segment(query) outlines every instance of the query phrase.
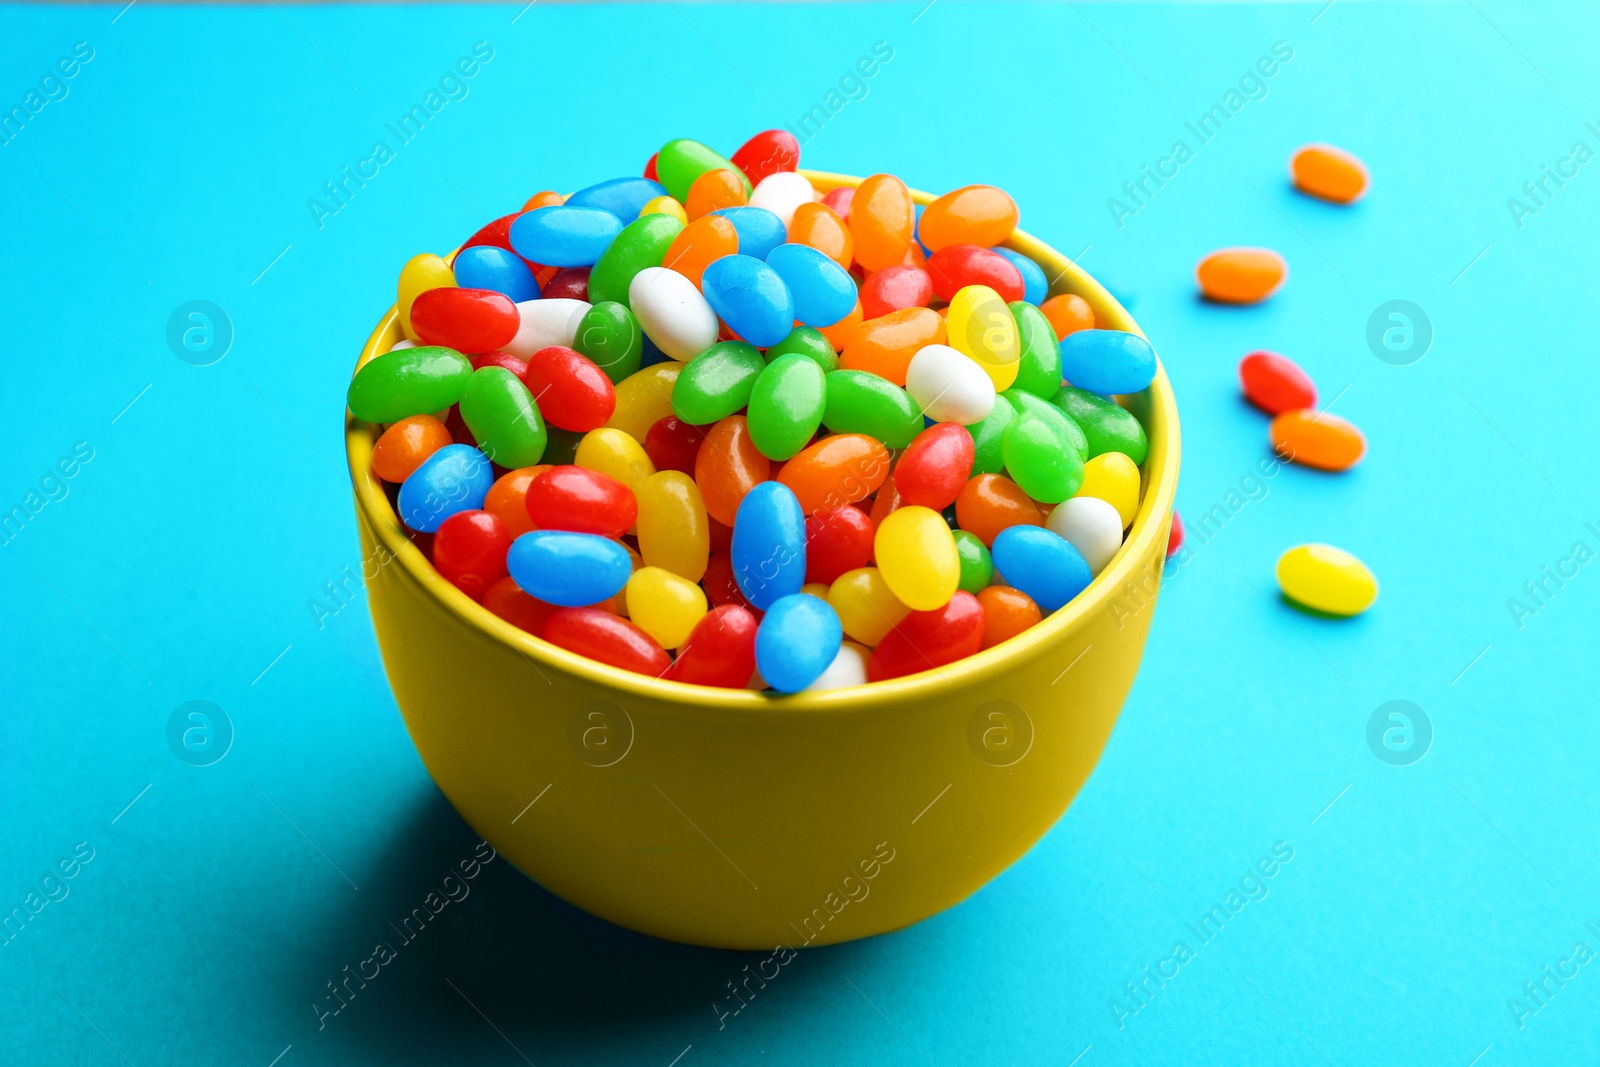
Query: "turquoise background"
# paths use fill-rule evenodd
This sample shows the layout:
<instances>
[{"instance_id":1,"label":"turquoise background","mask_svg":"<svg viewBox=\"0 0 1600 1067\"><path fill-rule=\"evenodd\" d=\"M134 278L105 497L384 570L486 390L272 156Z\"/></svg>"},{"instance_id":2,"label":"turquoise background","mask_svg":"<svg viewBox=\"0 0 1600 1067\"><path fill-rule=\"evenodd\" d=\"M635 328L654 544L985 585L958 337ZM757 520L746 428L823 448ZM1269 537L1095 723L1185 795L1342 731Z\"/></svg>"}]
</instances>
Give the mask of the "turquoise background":
<instances>
[{"instance_id":1,"label":"turquoise background","mask_svg":"<svg viewBox=\"0 0 1600 1067\"><path fill-rule=\"evenodd\" d=\"M1507 1003L1581 941L1600 952L1595 636L1600 564L1583 566L1518 625L1507 601L1597 533L1594 338L1600 163L1589 162L1519 227L1506 203L1600 121L1599 14L1592 4L966 5L917 5L228 8L0 7L0 102L9 109L80 40L95 56L0 154L0 265L5 295L2 511L19 504L79 441L94 455L0 552L6 618L0 664L0 914L19 906L81 841L94 857L0 952L0 1021L16 1061L97 1064L669 1063L1526 1064L1596 1060L1600 964L1591 961L1519 1020ZM807 165L851 173L891 169L924 190L991 181L1016 194L1027 229L1137 292L1133 310L1165 359L1182 408L1185 459L1178 507L1192 522L1236 488L1259 489L1168 578L1140 677L1100 766L1069 813L1023 860L963 905L893 936L804 953L736 1016L724 985L763 958L659 943L586 917L498 862L322 1030L311 1005L473 850L474 839L429 782L394 709L361 597L318 626L307 602L361 563L341 450L342 395L353 361L410 254L445 250L531 193L637 172L655 145L686 134L730 151L752 132L799 118L878 40L895 55L803 150ZM1367 461L1341 477L1289 468L1246 482L1268 451L1265 419L1238 399L1236 360L1257 346L1290 353L1370 439ZM1315 539L1358 553L1384 583L1376 609L1352 622L1309 618L1278 603L1271 567L1280 551ZM1252 101L1120 230L1105 205L1280 40L1295 52ZM480 40L495 57L320 230L306 204ZM1287 255L1292 279L1265 307L1230 311L1196 301L1191 267L1206 250L1263 243ZM1303 199L1286 185L1288 153L1311 139L1347 145L1371 165L1373 194L1351 210ZM202 369L175 359L163 336L172 310L195 298L224 307L236 336L225 359ZM1408 767L1380 762L1365 740L1369 716L1389 699L1414 700L1432 721L1431 751ZM173 709L196 698L225 708L235 740L213 767L185 766L165 740ZM1397 297L1425 308L1435 340L1413 366L1380 362L1364 339L1369 314ZM1186 930L1280 842L1294 854L1209 945ZM1122 1023L1110 1002L1182 938L1195 956Z\"/></svg>"}]
</instances>

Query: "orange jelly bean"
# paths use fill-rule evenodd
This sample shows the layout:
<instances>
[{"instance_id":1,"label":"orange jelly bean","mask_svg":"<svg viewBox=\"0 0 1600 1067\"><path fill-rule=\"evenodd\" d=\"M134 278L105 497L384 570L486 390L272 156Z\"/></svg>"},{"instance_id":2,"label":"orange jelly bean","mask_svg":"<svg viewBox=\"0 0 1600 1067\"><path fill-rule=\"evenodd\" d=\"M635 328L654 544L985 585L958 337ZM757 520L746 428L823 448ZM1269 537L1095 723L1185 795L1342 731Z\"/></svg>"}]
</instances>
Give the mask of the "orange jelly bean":
<instances>
[{"instance_id":1,"label":"orange jelly bean","mask_svg":"<svg viewBox=\"0 0 1600 1067\"><path fill-rule=\"evenodd\" d=\"M698 289L705 269L714 260L737 253L738 247L737 230L727 218L714 215L706 215L691 222L674 238L663 260L663 266L687 277Z\"/></svg>"},{"instance_id":2,"label":"orange jelly bean","mask_svg":"<svg viewBox=\"0 0 1600 1067\"><path fill-rule=\"evenodd\" d=\"M452 443L452 435L444 423L431 415L414 415L391 424L378 439L372 452L372 469L383 481L397 483L405 481L423 462L439 449Z\"/></svg>"},{"instance_id":3,"label":"orange jelly bean","mask_svg":"<svg viewBox=\"0 0 1600 1067\"><path fill-rule=\"evenodd\" d=\"M943 195L927 206L919 223L917 233L921 243L930 253L957 244L972 244L987 248L1000 244L1011 236L1019 221L1019 212L1015 201L1004 191L989 185L970 185Z\"/></svg>"},{"instance_id":4,"label":"orange jelly bean","mask_svg":"<svg viewBox=\"0 0 1600 1067\"><path fill-rule=\"evenodd\" d=\"M719 209L745 206L748 201L748 193L743 178L730 170L718 168L704 172L690 186L684 206L687 217L692 221L710 214Z\"/></svg>"},{"instance_id":5,"label":"orange jelly bean","mask_svg":"<svg viewBox=\"0 0 1600 1067\"><path fill-rule=\"evenodd\" d=\"M849 226L855 245L855 258L867 271L875 271L901 263L913 243L914 227L914 204L909 190L900 179L892 175L878 174L867 178L858 186L850 207Z\"/></svg>"},{"instance_id":6,"label":"orange jelly bean","mask_svg":"<svg viewBox=\"0 0 1600 1067\"><path fill-rule=\"evenodd\" d=\"M910 307L862 322L847 337L840 358L840 369L868 371L904 388L908 364L917 352L927 345L946 343L946 321L939 312L919 307Z\"/></svg>"},{"instance_id":7,"label":"orange jelly bean","mask_svg":"<svg viewBox=\"0 0 1600 1067\"><path fill-rule=\"evenodd\" d=\"M1353 154L1329 144L1309 144L1296 151L1290 161L1291 178L1298 189L1308 195L1334 203L1347 204L1358 200L1366 193L1369 183L1369 174L1363 162Z\"/></svg>"},{"instance_id":8,"label":"orange jelly bean","mask_svg":"<svg viewBox=\"0 0 1600 1067\"><path fill-rule=\"evenodd\" d=\"M874 528L878 525L889 515L899 508L904 506L904 502L893 482L890 481L880 490L874 499L869 518Z\"/></svg>"},{"instance_id":9,"label":"orange jelly bean","mask_svg":"<svg viewBox=\"0 0 1600 1067\"><path fill-rule=\"evenodd\" d=\"M981 648L988 649L1023 632L1041 620L1043 614L1034 601L1020 590L1005 585L992 585L984 588L976 596L984 611L985 626Z\"/></svg>"},{"instance_id":10,"label":"orange jelly bean","mask_svg":"<svg viewBox=\"0 0 1600 1067\"><path fill-rule=\"evenodd\" d=\"M1297 463L1324 470L1341 471L1353 466L1360 461L1366 450L1365 438L1355 426L1343 418L1326 412L1318 413L1309 409L1301 409L1282 413L1273 419L1269 432L1274 449L1283 457Z\"/></svg>"},{"instance_id":11,"label":"orange jelly bean","mask_svg":"<svg viewBox=\"0 0 1600 1067\"><path fill-rule=\"evenodd\" d=\"M552 191L541 191L530 197L524 205L523 211L529 211L548 206L558 206L564 204L565 198L562 194Z\"/></svg>"},{"instance_id":12,"label":"orange jelly bean","mask_svg":"<svg viewBox=\"0 0 1600 1067\"><path fill-rule=\"evenodd\" d=\"M960 492L955 503L958 528L977 536L986 546L992 546L996 536L1006 528L1020 524L1043 526L1043 516L1037 504L1012 480L997 474L980 474L970 479Z\"/></svg>"},{"instance_id":13,"label":"orange jelly bean","mask_svg":"<svg viewBox=\"0 0 1600 1067\"><path fill-rule=\"evenodd\" d=\"M1075 294L1063 294L1049 298L1039 305L1039 309L1050 323L1058 341L1075 332L1096 327L1092 308L1084 298Z\"/></svg>"},{"instance_id":14,"label":"orange jelly bean","mask_svg":"<svg viewBox=\"0 0 1600 1067\"><path fill-rule=\"evenodd\" d=\"M826 437L810 445L784 464L778 480L793 491L806 515L834 509L865 499L882 486L891 470L889 452L878 439L862 434L839 434Z\"/></svg>"},{"instance_id":15,"label":"orange jelly bean","mask_svg":"<svg viewBox=\"0 0 1600 1067\"><path fill-rule=\"evenodd\" d=\"M830 326L817 329L837 351L844 346L855 328L863 322L864 316L862 306L858 299L853 309L845 318Z\"/></svg>"},{"instance_id":16,"label":"orange jelly bean","mask_svg":"<svg viewBox=\"0 0 1600 1067\"><path fill-rule=\"evenodd\" d=\"M847 271L853 262L854 241L849 229L837 213L822 203L800 204L795 211L787 232L789 242L807 245L822 251Z\"/></svg>"},{"instance_id":17,"label":"orange jelly bean","mask_svg":"<svg viewBox=\"0 0 1600 1067\"><path fill-rule=\"evenodd\" d=\"M1255 304L1267 299L1281 287L1288 275L1288 267L1282 256L1275 251L1261 248L1237 247L1219 250L1208 255L1197 265L1196 276L1202 294L1209 300L1232 304Z\"/></svg>"},{"instance_id":18,"label":"orange jelly bean","mask_svg":"<svg viewBox=\"0 0 1600 1067\"><path fill-rule=\"evenodd\" d=\"M499 517L505 525L512 539L537 528L530 516L526 504L527 488L535 478L550 468L549 464L539 464L509 471L494 482L485 499L483 509Z\"/></svg>"},{"instance_id":19,"label":"orange jelly bean","mask_svg":"<svg viewBox=\"0 0 1600 1067\"><path fill-rule=\"evenodd\" d=\"M710 428L697 453L694 474L707 514L717 522L730 527L734 524L739 504L756 484L769 480L771 471L770 462L756 447L751 439L746 417L734 414L719 421Z\"/></svg>"}]
</instances>

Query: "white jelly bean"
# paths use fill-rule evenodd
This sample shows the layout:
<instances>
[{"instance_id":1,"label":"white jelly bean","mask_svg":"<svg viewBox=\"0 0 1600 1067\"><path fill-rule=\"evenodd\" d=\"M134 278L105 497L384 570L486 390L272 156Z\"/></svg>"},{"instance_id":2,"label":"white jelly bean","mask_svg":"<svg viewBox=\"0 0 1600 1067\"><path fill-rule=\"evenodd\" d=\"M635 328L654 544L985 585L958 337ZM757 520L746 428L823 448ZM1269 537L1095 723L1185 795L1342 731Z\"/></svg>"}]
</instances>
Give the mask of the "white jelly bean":
<instances>
[{"instance_id":1,"label":"white jelly bean","mask_svg":"<svg viewBox=\"0 0 1600 1067\"><path fill-rule=\"evenodd\" d=\"M1115 555L1122 543L1123 523L1114 505L1096 497L1080 496L1063 501L1051 511L1046 523L1048 529L1073 545L1085 559L1092 574L1098 575Z\"/></svg>"},{"instance_id":2,"label":"white jelly bean","mask_svg":"<svg viewBox=\"0 0 1600 1067\"><path fill-rule=\"evenodd\" d=\"M787 230L799 205L814 202L815 193L812 185L806 177L796 172L777 172L763 179L753 190L748 206L765 209L778 216Z\"/></svg>"},{"instance_id":3,"label":"white jelly bean","mask_svg":"<svg viewBox=\"0 0 1600 1067\"><path fill-rule=\"evenodd\" d=\"M996 394L993 382L978 363L948 345L934 344L921 348L909 363L906 378L906 390L925 415L939 422L954 422L970 426L987 418L995 406Z\"/></svg>"},{"instance_id":4,"label":"white jelly bean","mask_svg":"<svg viewBox=\"0 0 1600 1067\"><path fill-rule=\"evenodd\" d=\"M806 687L806 691L822 691L866 684L868 680L867 666L871 653L868 648L846 639L842 644L835 658L819 677Z\"/></svg>"},{"instance_id":5,"label":"white jelly bean","mask_svg":"<svg viewBox=\"0 0 1600 1067\"><path fill-rule=\"evenodd\" d=\"M647 267L634 276L628 290L629 304L643 331L663 353L676 360L687 361L697 356L718 339L718 317L694 283L682 274L664 267Z\"/></svg>"},{"instance_id":6,"label":"white jelly bean","mask_svg":"<svg viewBox=\"0 0 1600 1067\"><path fill-rule=\"evenodd\" d=\"M402 339L393 346L389 351L397 351L417 347L417 343L409 339Z\"/></svg>"},{"instance_id":7,"label":"white jelly bean","mask_svg":"<svg viewBox=\"0 0 1600 1067\"><path fill-rule=\"evenodd\" d=\"M588 302L570 298L548 298L520 302L516 305L521 318L517 336L502 350L525 360L543 348L554 346L572 346L580 321L592 306Z\"/></svg>"}]
</instances>

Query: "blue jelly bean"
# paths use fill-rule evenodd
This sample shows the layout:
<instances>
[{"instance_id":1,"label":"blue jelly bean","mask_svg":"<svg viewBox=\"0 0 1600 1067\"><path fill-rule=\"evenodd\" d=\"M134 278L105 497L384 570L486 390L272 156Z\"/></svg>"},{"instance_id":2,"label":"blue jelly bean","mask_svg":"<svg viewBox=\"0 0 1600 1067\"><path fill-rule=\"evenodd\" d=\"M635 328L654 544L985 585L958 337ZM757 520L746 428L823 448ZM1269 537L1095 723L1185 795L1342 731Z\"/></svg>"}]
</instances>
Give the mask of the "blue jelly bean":
<instances>
[{"instance_id":1,"label":"blue jelly bean","mask_svg":"<svg viewBox=\"0 0 1600 1067\"><path fill-rule=\"evenodd\" d=\"M1069 334L1060 342L1061 374L1071 385L1103 395L1135 393L1149 386L1154 377L1157 363L1155 354L1149 343L1137 334L1114 330L1086 329Z\"/></svg>"},{"instance_id":2,"label":"blue jelly bean","mask_svg":"<svg viewBox=\"0 0 1600 1067\"><path fill-rule=\"evenodd\" d=\"M515 302L540 298L540 289L533 273L524 260L510 251L496 246L482 245L462 249L454 260L453 269L457 284L462 288L485 289L502 293Z\"/></svg>"},{"instance_id":3,"label":"blue jelly bean","mask_svg":"<svg viewBox=\"0 0 1600 1067\"><path fill-rule=\"evenodd\" d=\"M785 243L775 247L766 258L766 262L784 282L792 297L794 318L804 325L815 327L831 326L844 318L854 309L858 296L857 286L851 276L828 255L809 245Z\"/></svg>"},{"instance_id":4,"label":"blue jelly bean","mask_svg":"<svg viewBox=\"0 0 1600 1067\"><path fill-rule=\"evenodd\" d=\"M792 594L780 598L768 607L758 629L756 640L756 664L761 677L776 691L786 693L798 692L815 681L832 662L839 652L843 634L841 622L834 609L825 600L806 594Z\"/></svg>"},{"instance_id":5,"label":"blue jelly bean","mask_svg":"<svg viewBox=\"0 0 1600 1067\"><path fill-rule=\"evenodd\" d=\"M609 600L623 589L632 573L631 559L626 548L616 541L594 534L552 530L537 530L520 535L511 545L506 561L509 574L523 591L546 602L566 607L589 606Z\"/></svg>"},{"instance_id":6,"label":"blue jelly bean","mask_svg":"<svg viewBox=\"0 0 1600 1067\"><path fill-rule=\"evenodd\" d=\"M1079 550L1070 542L1045 528L1029 525L1018 525L1007 528L995 537L992 547L993 565L1009 584L1025 593L1047 614L1061 608L1086 588L1093 578L1090 568Z\"/></svg>"},{"instance_id":7,"label":"blue jelly bean","mask_svg":"<svg viewBox=\"0 0 1600 1067\"><path fill-rule=\"evenodd\" d=\"M761 208L745 207L722 208L712 213L727 218L735 227L738 237L738 253L764 260L771 250L786 240L786 229L782 220L772 212Z\"/></svg>"},{"instance_id":8,"label":"blue jelly bean","mask_svg":"<svg viewBox=\"0 0 1600 1067\"><path fill-rule=\"evenodd\" d=\"M509 237L513 248L519 256L537 263L558 267L592 266L622 230L623 224L618 216L598 208L554 205L522 213L510 226Z\"/></svg>"},{"instance_id":9,"label":"blue jelly bean","mask_svg":"<svg viewBox=\"0 0 1600 1067\"><path fill-rule=\"evenodd\" d=\"M666 187L648 178L630 176L611 179L592 185L573 194L564 202L565 206L598 208L616 216L626 224L635 220L646 203L655 198L667 195Z\"/></svg>"},{"instance_id":10,"label":"blue jelly bean","mask_svg":"<svg viewBox=\"0 0 1600 1067\"><path fill-rule=\"evenodd\" d=\"M742 253L716 259L703 271L701 289L706 301L729 328L751 344L763 348L776 345L794 330L795 312L793 297L781 276L762 260Z\"/></svg>"},{"instance_id":11,"label":"blue jelly bean","mask_svg":"<svg viewBox=\"0 0 1600 1067\"><path fill-rule=\"evenodd\" d=\"M649 336L641 330L642 349L640 369L660 363L672 361L670 356L664 353Z\"/></svg>"},{"instance_id":12,"label":"blue jelly bean","mask_svg":"<svg viewBox=\"0 0 1600 1067\"><path fill-rule=\"evenodd\" d=\"M402 483L398 498L399 516L408 528L419 532L432 533L449 517L461 511L480 509L494 480L492 464L477 448L463 444L451 444L437 450Z\"/></svg>"},{"instance_id":13,"label":"blue jelly bean","mask_svg":"<svg viewBox=\"0 0 1600 1067\"><path fill-rule=\"evenodd\" d=\"M914 238L925 257L931 254L920 238L920 223L927 205L917 204L914 207Z\"/></svg>"},{"instance_id":14,"label":"blue jelly bean","mask_svg":"<svg viewBox=\"0 0 1600 1067\"><path fill-rule=\"evenodd\" d=\"M740 590L753 606L764 611L782 597L799 593L804 583L806 531L803 512L793 491L778 481L766 481L754 486L739 504L735 517L730 553L735 579Z\"/></svg>"},{"instance_id":15,"label":"blue jelly bean","mask_svg":"<svg viewBox=\"0 0 1600 1067\"><path fill-rule=\"evenodd\" d=\"M1048 297L1048 281L1042 268L1032 259L1020 253L1004 247L996 247L991 250L1010 261L1018 270L1022 277L1024 285L1023 299L1028 302L1037 305Z\"/></svg>"}]
</instances>

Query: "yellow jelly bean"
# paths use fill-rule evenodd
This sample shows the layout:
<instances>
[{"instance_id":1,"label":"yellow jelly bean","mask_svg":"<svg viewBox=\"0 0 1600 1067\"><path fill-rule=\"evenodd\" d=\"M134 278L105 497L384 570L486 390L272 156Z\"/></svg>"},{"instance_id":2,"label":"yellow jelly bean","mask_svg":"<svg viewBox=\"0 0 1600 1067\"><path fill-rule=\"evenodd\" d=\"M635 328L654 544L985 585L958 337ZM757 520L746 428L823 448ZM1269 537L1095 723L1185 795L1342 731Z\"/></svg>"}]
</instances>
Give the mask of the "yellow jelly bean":
<instances>
[{"instance_id":1,"label":"yellow jelly bean","mask_svg":"<svg viewBox=\"0 0 1600 1067\"><path fill-rule=\"evenodd\" d=\"M877 645L911 610L895 596L876 567L865 567L846 572L831 584L826 599L840 617L845 635L868 646Z\"/></svg>"},{"instance_id":2,"label":"yellow jelly bean","mask_svg":"<svg viewBox=\"0 0 1600 1067\"><path fill-rule=\"evenodd\" d=\"M1020 345L1016 322L1004 300L990 286L968 285L957 291L948 308L946 319L947 343L979 364L992 380L997 391L1004 391L1015 382L1019 369Z\"/></svg>"},{"instance_id":3,"label":"yellow jelly bean","mask_svg":"<svg viewBox=\"0 0 1600 1067\"><path fill-rule=\"evenodd\" d=\"M1332 545L1312 543L1293 547L1279 558L1276 569L1277 578L1284 595L1298 604L1333 615L1350 616L1362 613L1374 602L1378 594L1378 584L1374 575L1357 557Z\"/></svg>"},{"instance_id":4,"label":"yellow jelly bean","mask_svg":"<svg viewBox=\"0 0 1600 1067\"><path fill-rule=\"evenodd\" d=\"M574 459L575 465L604 474L625 485L637 495L642 491L645 481L657 472L642 446L629 434L615 428L603 427L586 433L579 442Z\"/></svg>"},{"instance_id":5,"label":"yellow jelly bean","mask_svg":"<svg viewBox=\"0 0 1600 1067\"><path fill-rule=\"evenodd\" d=\"M958 587L960 575L959 553L949 526L938 512L924 506L904 506L891 513L879 524L874 540L874 557L884 580L897 598L913 610L931 611L942 607L950 601Z\"/></svg>"},{"instance_id":6,"label":"yellow jelly bean","mask_svg":"<svg viewBox=\"0 0 1600 1067\"><path fill-rule=\"evenodd\" d=\"M663 418L673 414L672 397L674 387L683 364L668 360L640 370L629 376L616 386L616 408L606 426L623 430L637 441L642 442L653 424Z\"/></svg>"},{"instance_id":7,"label":"yellow jelly bean","mask_svg":"<svg viewBox=\"0 0 1600 1067\"><path fill-rule=\"evenodd\" d=\"M636 493L638 508L637 535L641 553L648 566L662 568L692 582L699 582L707 570L709 551L709 524L698 486L691 477L679 471L668 470L656 473L645 479Z\"/></svg>"},{"instance_id":8,"label":"yellow jelly bean","mask_svg":"<svg viewBox=\"0 0 1600 1067\"><path fill-rule=\"evenodd\" d=\"M802 586L801 593L810 595L823 600L827 600L830 587L827 583L816 582L814 583L807 583Z\"/></svg>"},{"instance_id":9,"label":"yellow jelly bean","mask_svg":"<svg viewBox=\"0 0 1600 1067\"><path fill-rule=\"evenodd\" d=\"M640 211L640 217L653 213L667 214L676 218L682 223L687 224L689 220L684 206L672 197L663 195L649 200Z\"/></svg>"},{"instance_id":10,"label":"yellow jelly bean","mask_svg":"<svg viewBox=\"0 0 1600 1067\"><path fill-rule=\"evenodd\" d=\"M632 573L625 587L628 613L632 621L668 650L682 646L695 626L708 612L707 598L699 585L662 568L648 565Z\"/></svg>"},{"instance_id":11,"label":"yellow jelly bean","mask_svg":"<svg viewBox=\"0 0 1600 1067\"><path fill-rule=\"evenodd\" d=\"M1108 452L1085 461L1083 482L1074 496L1098 498L1109 503L1116 509L1124 529L1129 527L1137 513L1140 500L1140 470L1128 456L1119 452Z\"/></svg>"},{"instance_id":12,"label":"yellow jelly bean","mask_svg":"<svg viewBox=\"0 0 1600 1067\"><path fill-rule=\"evenodd\" d=\"M412 328L410 313L413 302L420 293L436 288L457 286L452 269L441 257L430 253L416 255L405 264L399 276L397 288L397 304L405 337L414 341L418 339Z\"/></svg>"}]
</instances>

